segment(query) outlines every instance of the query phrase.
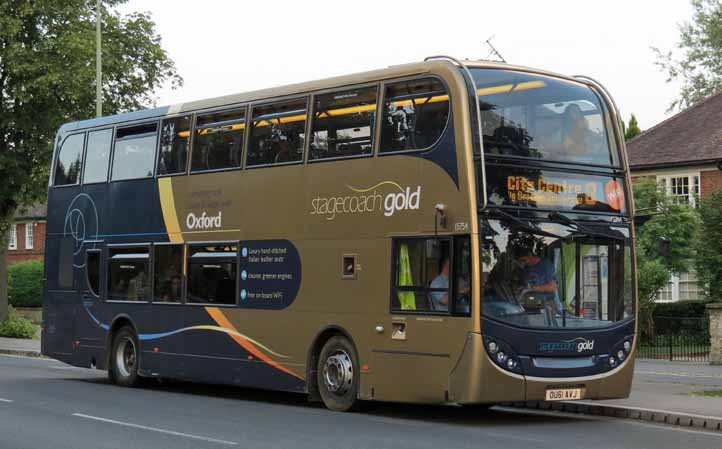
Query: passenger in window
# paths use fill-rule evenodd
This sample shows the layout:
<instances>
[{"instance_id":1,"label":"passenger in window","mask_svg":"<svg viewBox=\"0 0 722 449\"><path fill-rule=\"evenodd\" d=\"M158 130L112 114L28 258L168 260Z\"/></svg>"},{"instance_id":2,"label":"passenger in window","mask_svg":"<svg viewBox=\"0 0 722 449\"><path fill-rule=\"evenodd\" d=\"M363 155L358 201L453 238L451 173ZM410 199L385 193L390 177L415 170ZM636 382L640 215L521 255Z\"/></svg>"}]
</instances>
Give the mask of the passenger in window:
<instances>
[{"instance_id":1,"label":"passenger in window","mask_svg":"<svg viewBox=\"0 0 722 449\"><path fill-rule=\"evenodd\" d=\"M387 128L392 131L392 138L397 148L401 149L405 149L411 146L408 139L413 131L410 129L409 122L409 116L414 114L413 108L409 107L408 111L406 110L407 106L402 106L400 109L395 103L391 103L388 107L389 109L387 115Z\"/></svg>"},{"instance_id":2,"label":"passenger in window","mask_svg":"<svg viewBox=\"0 0 722 449\"><path fill-rule=\"evenodd\" d=\"M280 163L293 161L294 159L291 146L285 136L281 136L279 140L276 143L278 150L275 157L274 163Z\"/></svg>"},{"instance_id":3,"label":"passenger in window","mask_svg":"<svg viewBox=\"0 0 722 449\"><path fill-rule=\"evenodd\" d=\"M432 280L430 287L432 289L444 289L447 291L433 291L430 293L432 301L432 306L434 311L448 311L449 303L448 289L449 287L449 258L442 259L440 274Z\"/></svg>"},{"instance_id":4,"label":"passenger in window","mask_svg":"<svg viewBox=\"0 0 722 449\"><path fill-rule=\"evenodd\" d=\"M171 277L166 290L162 295L161 298L163 301L174 302L178 302L181 300L182 288L182 281L180 275L175 275Z\"/></svg>"},{"instance_id":5,"label":"passenger in window","mask_svg":"<svg viewBox=\"0 0 722 449\"><path fill-rule=\"evenodd\" d=\"M146 275L144 271L139 271L135 277L129 281L128 286L128 299L132 301L141 301L145 300L146 296L146 283L147 279Z\"/></svg>"}]
</instances>

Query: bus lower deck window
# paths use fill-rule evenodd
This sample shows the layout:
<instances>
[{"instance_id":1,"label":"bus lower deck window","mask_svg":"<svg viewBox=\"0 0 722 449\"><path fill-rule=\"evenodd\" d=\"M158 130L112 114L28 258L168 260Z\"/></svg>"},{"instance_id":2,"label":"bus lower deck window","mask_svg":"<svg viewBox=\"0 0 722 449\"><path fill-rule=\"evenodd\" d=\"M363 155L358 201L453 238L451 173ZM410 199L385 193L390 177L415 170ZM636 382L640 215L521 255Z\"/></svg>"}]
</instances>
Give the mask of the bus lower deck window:
<instances>
[{"instance_id":1,"label":"bus lower deck window","mask_svg":"<svg viewBox=\"0 0 722 449\"><path fill-rule=\"evenodd\" d=\"M187 302L198 304L224 304L228 305L236 303L237 246L233 245L203 245L188 247L187 290Z\"/></svg>"}]
</instances>

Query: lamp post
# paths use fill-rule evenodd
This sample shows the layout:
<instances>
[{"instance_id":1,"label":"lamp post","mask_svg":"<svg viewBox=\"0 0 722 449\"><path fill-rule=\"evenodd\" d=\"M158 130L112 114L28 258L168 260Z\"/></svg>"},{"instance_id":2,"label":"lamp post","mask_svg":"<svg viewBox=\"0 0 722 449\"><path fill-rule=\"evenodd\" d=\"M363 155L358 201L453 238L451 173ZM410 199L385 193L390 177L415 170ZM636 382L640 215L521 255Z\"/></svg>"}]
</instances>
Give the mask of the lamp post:
<instances>
[{"instance_id":1,"label":"lamp post","mask_svg":"<svg viewBox=\"0 0 722 449\"><path fill-rule=\"evenodd\" d=\"M96 7L96 116L98 117L102 116L102 64L101 57L102 59L101 48L101 0L97 0Z\"/></svg>"}]
</instances>

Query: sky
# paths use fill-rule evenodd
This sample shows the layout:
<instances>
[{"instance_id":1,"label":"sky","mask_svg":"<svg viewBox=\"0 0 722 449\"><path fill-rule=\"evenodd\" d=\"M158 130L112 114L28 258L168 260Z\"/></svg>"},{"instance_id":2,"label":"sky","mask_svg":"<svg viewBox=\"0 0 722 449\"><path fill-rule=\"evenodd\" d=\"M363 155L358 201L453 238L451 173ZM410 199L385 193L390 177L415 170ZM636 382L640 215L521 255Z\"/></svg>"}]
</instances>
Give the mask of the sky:
<instances>
[{"instance_id":1,"label":"sky","mask_svg":"<svg viewBox=\"0 0 722 449\"><path fill-rule=\"evenodd\" d=\"M679 37L678 24L691 18L692 9L688 0L598 0L594 1L528 0L448 0L426 1L372 0L358 1L284 0L262 1L203 0L199 2L164 0L129 0L119 12L146 11L151 13L164 48L175 62L179 73L184 79L184 86L174 91L167 85L156 92L158 106L353 73L421 60L430 55L445 54L460 58L479 59L489 57L489 48L483 43L489 38L507 62L572 75L583 74L595 78L608 88L627 122L631 113L636 115L642 129L647 129L669 116L667 109L679 91L679 83L666 83L667 77L655 64L654 46L665 51L674 49Z\"/></svg>"}]
</instances>

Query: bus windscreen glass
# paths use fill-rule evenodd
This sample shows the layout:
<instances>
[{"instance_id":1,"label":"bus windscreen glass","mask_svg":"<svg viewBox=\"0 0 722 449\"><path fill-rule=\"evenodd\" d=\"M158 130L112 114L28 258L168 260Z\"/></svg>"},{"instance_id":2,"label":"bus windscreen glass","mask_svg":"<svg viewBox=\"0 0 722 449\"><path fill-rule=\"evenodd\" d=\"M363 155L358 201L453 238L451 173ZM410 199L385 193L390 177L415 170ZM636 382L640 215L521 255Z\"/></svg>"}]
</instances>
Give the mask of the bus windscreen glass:
<instances>
[{"instance_id":1,"label":"bus windscreen glass","mask_svg":"<svg viewBox=\"0 0 722 449\"><path fill-rule=\"evenodd\" d=\"M483 227L485 235L481 246L482 276L482 314L487 317L518 326L540 328L587 328L604 327L634 316L634 305L628 228L608 226L591 237L572 227L550 222L524 222L520 218L518 222L509 220L486 220Z\"/></svg>"},{"instance_id":2,"label":"bus windscreen glass","mask_svg":"<svg viewBox=\"0 0 722 449\"><path fill-rule=\"evenodd\" d=\"M606 114L599 97L588 87L583 84L536 74L506 70L472 68L479 99L484 151L492 155L605 166L619 166L619 157L610 143Z\"/></svg>"}]
</instances>

